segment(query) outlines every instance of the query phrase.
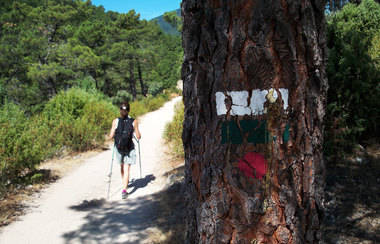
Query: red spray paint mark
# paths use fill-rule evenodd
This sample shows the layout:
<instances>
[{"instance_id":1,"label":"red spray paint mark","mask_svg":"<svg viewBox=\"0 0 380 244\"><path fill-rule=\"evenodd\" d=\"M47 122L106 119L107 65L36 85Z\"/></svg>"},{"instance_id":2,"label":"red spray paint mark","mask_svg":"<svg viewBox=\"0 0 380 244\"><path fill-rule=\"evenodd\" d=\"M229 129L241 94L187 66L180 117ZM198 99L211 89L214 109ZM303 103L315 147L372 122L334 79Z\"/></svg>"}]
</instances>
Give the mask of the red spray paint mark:
<instances>
[{"instance_id":1,"label":"red spray paint mark","mask_svg":"<svg viewBox=\"0 0 380 244\"><path fill-rule=\"evenodd\" d=\"M260 181L265 174L266 174L267 168L267 162L264 157L264 156L258 153L252 152L248 152L244 157L244 158L239 161L238 166L241 171L248 177L260 179Z\"/></svg>"}]
</instances>

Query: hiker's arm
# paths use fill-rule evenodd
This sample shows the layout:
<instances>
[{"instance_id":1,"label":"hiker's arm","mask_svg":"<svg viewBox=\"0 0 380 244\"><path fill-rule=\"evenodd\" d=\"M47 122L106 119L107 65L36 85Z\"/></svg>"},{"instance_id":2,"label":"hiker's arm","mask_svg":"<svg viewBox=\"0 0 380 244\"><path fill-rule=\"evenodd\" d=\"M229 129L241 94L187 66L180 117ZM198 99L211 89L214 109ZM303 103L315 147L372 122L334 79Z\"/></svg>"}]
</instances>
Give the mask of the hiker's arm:
<instances>
[{"instance_id":1,"label":"hiker's arm","mask_svg":"<svg viewBox=\"0 0 380 244\"><path fill-rule=\"evenodd\" d=\"M137 138L139 141L141 138L141 134L138 127L138 123L137 120L134 120L134 131Z\"/></svg>"},{"instance_id":2,"label":"hiker's arm","mask_svg":"<svg viewBox=\"0 0 380 244\"><path fill-rule=\"evenodd\" d=\"M116 128L116 119L115 119L112 124L112 125L108 139L112 139L114 137Z\"/></svg>"}]
</instances>

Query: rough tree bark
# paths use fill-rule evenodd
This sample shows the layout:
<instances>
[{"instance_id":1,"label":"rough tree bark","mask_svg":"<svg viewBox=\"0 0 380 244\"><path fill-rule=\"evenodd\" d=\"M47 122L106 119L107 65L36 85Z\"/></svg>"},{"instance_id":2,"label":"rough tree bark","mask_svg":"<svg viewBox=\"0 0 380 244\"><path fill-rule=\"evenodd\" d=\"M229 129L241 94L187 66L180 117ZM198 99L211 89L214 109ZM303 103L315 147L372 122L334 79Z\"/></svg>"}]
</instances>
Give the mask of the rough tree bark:
<instances>
[{"instance_id":1,"label":"rough tree bark","mask_svg":"<svg viewBox=\"0 0 380 244\"><path fill-rule=\"evenodd\" d=\"M318 243L321 238L320 224L323 213L324 162L322 155L322 136L327 87L325 68L326 56L325 19L324 15L325 1L311 0L236 0L232 1L216 0L182 0L184 62L182 68L182 77L184 84L185 117L183 135L186 171L186 195L188 203L186 239L188 243Z\"/></svg>"}]
</instances>

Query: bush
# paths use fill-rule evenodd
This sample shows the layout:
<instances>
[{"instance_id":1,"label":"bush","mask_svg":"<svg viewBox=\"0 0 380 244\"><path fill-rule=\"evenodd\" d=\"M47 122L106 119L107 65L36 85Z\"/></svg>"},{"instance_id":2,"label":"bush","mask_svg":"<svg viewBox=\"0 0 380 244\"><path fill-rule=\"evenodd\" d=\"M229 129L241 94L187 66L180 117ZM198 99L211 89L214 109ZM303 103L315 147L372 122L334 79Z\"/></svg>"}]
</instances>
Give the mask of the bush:
<instances>
[{"instance_id":1,"label":"bush","mask_svg":"<svg viewBox=\"0 0 380 244\"><path fill-rule=\"evenodd\" d=\"M42 181L44 177L45 176L41 173L35 173L37 174L33 174L31 177L31 182L33 183L37 183Z\"/></svg>"},{"instance_id":2,"label":"bush","mask_svg":"<svg viewBox=\"0 0 380 244\"><path fill-rule=\"evenodd\" d=\"M66 91L62 91L48 102L43 109L42 112L31 117L27 117L24 111L17 105L6 102L0 109L0 193L2 193L8 185L17 180L17 177L34 171L39 163L44 160L59 155L64 150L68 152L73 151L85 151L96 147L104 143L104 135L109 131L113 119L119 116L119 109L101 94L94 91L87 92L79 88L72 88ZM131 103L132 110L131 115L137 117L145 113L156 109L162 106L168 99L168 95L162 94L157 97L150 97ZM36 175L31 182L37 182L41 176Z\"/></svg>"},{"instance_id":3,"label":"bush","mask_svg":"<svg viewBox=\"0 0 380 244\"><path fill-rule=\"evenodd\" d=\"M89 76L87 76L80 79L73 80L69 81L69 83L72 87L76 87L81 89L85 91L95 91L96 89L96 83L93 77Z\"/></svg>"},{"instance_id":4,"label":"bush","mask_svg":"<svg viewBox=\"0 0 380 244\"><path fill-rule=\"evenodd\" d=\"M154 97L149 96L140 100L132 102L130 105L131 107L130 115L135 118L136 118L144 114L158 109L167 101L168 101L169 97L168 95L164 93Z\"/></svg>"},{"instance_id":5,"label":"bush","mask_svg":"<svg viewBox=\"0 0 380 244\"><path fill-rule=\"evenodd\" d=\"M3 189L8 183L13 181L25 170L33 171L38 164L43 160L55 156L65 147L68 151L82 151L90 149L104 143L104 136L108 131L114 118L118 116L118 109L108 101L104 99L102 95L97 93L89 93L77 88L73 88L65 92L62 92L48 102L41 113L28 118L18 105L7 103L0 108L0 182Z\"/></svg>"},{"instance_id":6,"label":"bush","mask_svg":"<svg viewBox=\"0 0 380 244\"><path fill-rule=\"evenodd\" d=\"M380 102L378 98L380 91L380 87L379 83L380 77L378 48L374 47L378 42L377 38L380 28L380 5L372 0L363 0L360 5L348 4L341 10L328 17L328 43L329 53L327 71L329 82L328 101L327 112L326 116L325 151L327 155L350 151L353 145L363 141L371 137L380 138L380 132L378 127Z\"/></svg>"},{"instance_id":7,"label":"bush","mask_svg":"<svg viewBox=\"0 0 380 244\"><path fill-rule=\"evenodd\" d=\"M184 157L184 152L182 140L183 123L184 119L184 105L182 101L175 105L175 114L173 120L167 124L166 124L164 132L164 138L171 146L172 151L175 157Z\"/></svg>"},{"instance_id":8,"label":"bush","mask_svg":"<svg viewBox=\"0 0 380 244\"><path fill-rule=\"evenodd\" d=\"M133 97L131 94L124 90L120 90L118 91L116 96L112 97L112 103L116 105L120 105L122 102L126 101L130 101L134 98Z\"/></svg>"},{"instance_id":9,"label":"bush","mask_svg":"<svg viewBox=\"0 0 380 244\"><path fill-rule=\"evenodd\" d=\"M49 101L45 106L43 113L48 119L53 119L55 120L60 119L63 117L67 117L75 119L81 116L83 112L83 109L87 102L94 100L100 100L95 96L87 92L78 88L72 88L66 91L62 91Z\"/></svg>"},{"instance_id":10,"label":"bush","mask_svg":"<svg viewBox=\"0 0 380 244\"><path fill-rule=\"evenodd\" d=\"M0 178L1 192L5 189L6 185L15 178L23 171L26 169L33 170L38 163L46 157L46 145L44 142L43 134L41 134L42 128L40 125L36 124L34 119L28 119L18 105L6 103L0 108Z\"/></svg>"},{"instance_id":11,"label":"bush","mask_svg":"<svg viewBox=\"0 0 380 244\"><path fill-rule=\"evenodd\" d=\"M109 130L111 126L113 120L118 114L118 109L109 102L101 101L90 101L85 105L83 109L83 113L81 118L76 120L74 125L73 132L73 138L71 147L77 151L84 151L95 147L104 143L104 136Z\"/></svg>"},{"instance_id":12,"label":"bush","mask_svg":"<svg viewBox=\"0 0 380 244\"><path fill-rule=\"evenodd\" d=\"M65 92L62 92L47 103L43 112L45 123L53 131L56 136L52 138L51 144L57 147L67 146L74 151L84 151L95 147L104 142L104 134L106 134L112 123L113 118L117 117L118 113L118 109L109 102L102 99L102 95L95 93L89 93L77 88L73 88Z\"/></svg>"}]
</instances>

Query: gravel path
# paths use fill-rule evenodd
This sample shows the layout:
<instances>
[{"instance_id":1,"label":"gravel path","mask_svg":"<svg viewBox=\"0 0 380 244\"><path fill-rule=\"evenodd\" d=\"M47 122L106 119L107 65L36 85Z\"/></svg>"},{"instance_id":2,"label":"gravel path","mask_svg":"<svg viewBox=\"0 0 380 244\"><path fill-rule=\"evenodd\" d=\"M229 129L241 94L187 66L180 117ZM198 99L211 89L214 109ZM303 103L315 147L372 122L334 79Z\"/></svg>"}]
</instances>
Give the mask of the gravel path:
<instances>
[{"instance_id":1,"label":"gravel path","mask_svg":"<svg viewBox=\"0 0 380 244\"><path fill-rule=\"evenodd\" d=\"M131 167L131 183L128 191L131 192L127 200L121 200L121 181L119 164L113 163L110 200L105 200L108 187L107 179L111 158L112 150L108 150L88 159L74 171L65 176L35 196L30 203L26 214L16 221L1 229L0 236L0 243L14 244L19 243L50 243L145 243L149 235L149 228L155 228L152 224L157 205L154 200L154 195L160 192L164 187L164 182L160 176L160 160L165 157L162 152L162 134L166 123L172 119L174 104L183 98L177 97L164 105L161 109L147 114L139 119L142 138L140 142L142 159L142 176L140 180L138 160L136 165Z\"/></svg>"}]
</instances>

